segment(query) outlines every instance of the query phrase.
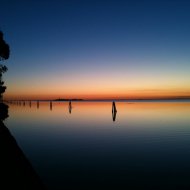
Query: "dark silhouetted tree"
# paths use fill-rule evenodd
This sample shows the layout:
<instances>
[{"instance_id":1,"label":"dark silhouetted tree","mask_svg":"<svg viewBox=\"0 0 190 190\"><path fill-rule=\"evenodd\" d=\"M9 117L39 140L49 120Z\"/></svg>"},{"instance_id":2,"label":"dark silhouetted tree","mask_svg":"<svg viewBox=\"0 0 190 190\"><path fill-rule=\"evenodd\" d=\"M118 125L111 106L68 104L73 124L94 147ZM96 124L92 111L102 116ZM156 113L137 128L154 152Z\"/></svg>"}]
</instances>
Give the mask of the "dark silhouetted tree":
<instances>
[{"instance_id":1,"label":"dark silhouetted tree","mask_svg":"<svg viewBox=\"0 0 190 190\"><path fill-rule=\"evenodd\" d=\"M10 52L9 45L4 41L3 37L3 34L0 30L0 61L1 61L5 60L9 58ZM0 64L0 101L2 101L3 93L5 92L6 88L6 86L4 86L4 81L2 79L3 72L4 73L9 69L4 65Z\"/></svg>"}]
</instances>

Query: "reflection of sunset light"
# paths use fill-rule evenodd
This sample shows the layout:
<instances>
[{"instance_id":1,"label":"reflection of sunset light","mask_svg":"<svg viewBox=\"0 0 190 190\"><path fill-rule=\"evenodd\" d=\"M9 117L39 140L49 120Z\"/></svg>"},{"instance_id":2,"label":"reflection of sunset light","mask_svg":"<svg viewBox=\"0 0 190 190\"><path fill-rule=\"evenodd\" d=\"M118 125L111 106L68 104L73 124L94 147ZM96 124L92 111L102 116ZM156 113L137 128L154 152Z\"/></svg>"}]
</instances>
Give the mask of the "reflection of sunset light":
<instances>
[{"instance_id":1,"label":"reflection of sunset light","mask_svg":"<svg viewBox=\"0 0 190 190\"><path fill-rule=\"evenodd\" d=\"M15 117L19 120L25 120L32 121L34 117L36 122L37 122L43 119L45 123L47 119L54 126L56 123L68 121L66 122L77 122L81 121L89 123L89 126L95 123L101 122L101 126L105 122L112 122L112 102L72 102L72 112L73 113L69 114L69 102L52 102L52 111L50 111L50 102L39 102L39 109L37 109L37 101L33 101L30 109L28 101L25 105L26 106L10 105L10 113L11 117ZM159 121L168 120L172 120L184 122L186 118L189 118L188 113L190 113L190 103L160 102L154 103L156 102L116 102L117 113L117 117L116 121L121 122L125 121L125 123L132 122L130 121L136 122L144 120L148 121L155 120Z\"/></svg>"}]
</instances>

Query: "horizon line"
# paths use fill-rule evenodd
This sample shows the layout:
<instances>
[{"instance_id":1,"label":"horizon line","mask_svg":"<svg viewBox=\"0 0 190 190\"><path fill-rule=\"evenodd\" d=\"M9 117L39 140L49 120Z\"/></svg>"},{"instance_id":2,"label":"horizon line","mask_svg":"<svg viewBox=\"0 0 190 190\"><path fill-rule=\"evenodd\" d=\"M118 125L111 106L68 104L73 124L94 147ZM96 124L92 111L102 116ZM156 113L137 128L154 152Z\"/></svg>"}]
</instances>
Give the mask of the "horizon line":
<instances>
[{"instance_id":1,"label":"horizon line","mask_svg":"<svg viewBox=\"0 0 190 190\"><path fill-rule=\"evenodd\" d=\"M146 97L140 98L64 98L48 99L4 99L3 101L33 101L130 101L135 100L133 101L138 100L190 100L190 96L179 96L175 97L155 97L150 98Z\"/></svg>"}]
</instances>

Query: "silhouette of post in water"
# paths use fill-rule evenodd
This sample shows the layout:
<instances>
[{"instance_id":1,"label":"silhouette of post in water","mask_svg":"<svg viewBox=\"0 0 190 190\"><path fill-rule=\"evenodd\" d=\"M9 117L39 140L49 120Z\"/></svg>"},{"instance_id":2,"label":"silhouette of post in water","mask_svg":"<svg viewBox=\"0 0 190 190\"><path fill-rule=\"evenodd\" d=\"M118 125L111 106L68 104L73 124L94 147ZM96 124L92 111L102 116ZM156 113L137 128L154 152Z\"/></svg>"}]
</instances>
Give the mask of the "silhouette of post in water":
<instances>
[{"instance_id":1,"label":"silhouette of post in water","mask_svg":"<svg viewBox=\"0 0 190 190\"><path fill-rule=\"evenodd\" d=\"M37 101L37 108L39 108L39 101Z\"/></svg>"},{"instance_id":2,"label":"silhouette of post in water","mask_svg":"<svg viewBox=\"0 0 190 190\"><path fill-rule=\"evenodd\" d=\"M50 101L50 110L52 110L52 101Z\"/></svg>"},{"instance_id":3,"label":"silhouette of post in water","mask_svg":"<svg viewBox=\"0 0 190 190\"><path fill-rule=\"evenodd\" d=\"M72 109L72 105L70 100L69 102L69 113L71 114Z\"/></svg>"},{"instance_id":4,"label":"silhouette of post in water","mask_svg":"<svg viewBox=\"0 0 190 190\"><path fill-rule=\"evenodd\" d=\"M31 108L31 101L29 101L29 105Z\"/></svg>"},{"instance_id":5,"label":"silhouette of post in water","mask_svg":"<svg viewBox=\"0 0 190 190\"><path fill-rule=\"evenodd\" d=\"M117 111L115 102L113 100L112 105L112 116L114 122L116 118L116 115Z\"/></svg>"}]
</instances>

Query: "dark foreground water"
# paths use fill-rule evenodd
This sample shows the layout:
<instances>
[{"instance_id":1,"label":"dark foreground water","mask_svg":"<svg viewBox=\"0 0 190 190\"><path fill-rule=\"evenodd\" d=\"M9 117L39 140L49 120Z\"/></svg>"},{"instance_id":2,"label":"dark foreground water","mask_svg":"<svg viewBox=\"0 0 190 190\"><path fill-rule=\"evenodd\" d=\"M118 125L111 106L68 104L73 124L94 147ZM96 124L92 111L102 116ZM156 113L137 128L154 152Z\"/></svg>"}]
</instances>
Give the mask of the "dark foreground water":
<instances>
[{"instance_id":1,"label":"dark foreground water","mask_svg":"<svg viewBox=\"0 0 190 190\"><path fill-rule=\"evenodd\" d=\"M4 122L29 160L41 178L48 188L53 190L60 189L112 189L157 189L190 189L190 102L116 102L117 114L112 114L112 102L73 102L70 108L68 102L53 102L52 105L48 102L40 102L38 107L37 102L26 103L21 105L10 104L9 113L9 118Z\"/></svg>"}]
</instances>

